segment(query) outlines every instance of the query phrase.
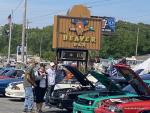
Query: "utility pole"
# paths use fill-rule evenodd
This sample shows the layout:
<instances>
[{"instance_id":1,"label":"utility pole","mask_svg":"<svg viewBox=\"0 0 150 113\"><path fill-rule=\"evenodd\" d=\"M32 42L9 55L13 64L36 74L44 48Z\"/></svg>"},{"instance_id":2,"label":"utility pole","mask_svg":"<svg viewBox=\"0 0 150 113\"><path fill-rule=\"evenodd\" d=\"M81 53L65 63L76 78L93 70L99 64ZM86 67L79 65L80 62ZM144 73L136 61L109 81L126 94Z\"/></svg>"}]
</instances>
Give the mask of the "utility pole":
<instances>
[{"instance_id":1,"label":"utility pole","mask_svg":"<svg viewBox=\"0 0 150 113\"><path fill-rule=\"evenodd\" d=\"M41 59L42 47L42 42L43 40L41 36L40 43L40 59Z\"/></svg>"},{"instance_id":2,"label":"utility pole","mask_svg":"<svg viewBox=\"0 0 150 113\"><path fill-rule=\"evenodd\" d=\"M136 46L135 56L137 56L138 49L138 45L139 35L139 26L137 32L137 33Z\"/></svg>"},{"instance_id":3,"label":"utility pole","mask_svg":"<svg viewBox=\"0 0 150 113\"><path fill-rule=\"evenodd\" d=\"M11 45L12 31L12 19L13 11L12 9L9 19L9 42L8 51L8 55L7 64L9 64L10 60L10 54L11 50L10 52Z\"/></svg>"},{"instance_id":4,"label":"utility pole","mask_svg":"<svg viewBox=\"0 0 150 113\"><path fill-rule=\"evenodd\" d=\"M28 48L27 49L28 45L27 42L28 44L28 36L29 26L28 27L29 23L28 19L26 25L27 23L26 27L27 25L26 36L25 34L26 42L25 40L26 44L26 61L27 63L28 51L27 52Z\"/></svg>"},{"instance_id":5,"label":"utility pole","mask_svg":"<svg viewBox=\"0 0 150 113\"><path fill-rule=\"evenodd\" d=\"M24 0L24 9L23 20L23 24L22 28L23 26L22 31L22 42L21 46L22 44L22 48L21 51L22 49L21 54L23 64L24 62L24 51L25 41L25 37L26 23L26 16L27 4L27 0Z\"/></svg>"}]
</instances>

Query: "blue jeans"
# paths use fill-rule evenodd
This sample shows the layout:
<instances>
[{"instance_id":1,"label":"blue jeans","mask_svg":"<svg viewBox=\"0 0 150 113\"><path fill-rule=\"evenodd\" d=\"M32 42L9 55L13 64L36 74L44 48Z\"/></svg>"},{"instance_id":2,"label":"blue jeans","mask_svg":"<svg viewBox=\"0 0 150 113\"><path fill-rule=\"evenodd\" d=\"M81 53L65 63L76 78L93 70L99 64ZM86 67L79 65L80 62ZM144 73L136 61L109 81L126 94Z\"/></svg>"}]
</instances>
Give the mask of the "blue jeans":
<instances>
[{"instance_id":1,"label":"blue jeans","mask_svg":"<svg viewBox=\"0 0 150 113\"><path fill-rule=\"evenodd\" d=\"M33 109L34 99L33 95L33 91L32 87L25 87L25 97L24 106L24 110L29 111L31 111Z\"/></svg>"},{"instance_id":2,"label":"blue jeans","mask_svg":"<svg viewBox=\"0 0 150 113\"><path fill-rule=\"evenodd\" d=\"M48 105L49 105L50 98L52 93L54 90L55 85L49 85L47 89L46 96L45 104Z\"/></svg>"}]
</instances>

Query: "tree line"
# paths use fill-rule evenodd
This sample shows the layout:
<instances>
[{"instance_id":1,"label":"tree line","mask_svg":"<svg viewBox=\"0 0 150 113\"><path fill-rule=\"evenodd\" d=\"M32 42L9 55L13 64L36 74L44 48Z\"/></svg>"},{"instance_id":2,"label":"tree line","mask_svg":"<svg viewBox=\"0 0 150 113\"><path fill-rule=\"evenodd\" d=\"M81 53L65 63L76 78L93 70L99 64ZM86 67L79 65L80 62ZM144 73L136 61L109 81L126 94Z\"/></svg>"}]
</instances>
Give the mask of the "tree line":
<instances>
[{"instance_id":1,"label":"tree line","mask_svg":"<svg viewBox=\"0 0 150 113\"><path fill-rule=\"evenodd\" d=\"M136 43L137 37L137 31L139 27L139 36L138 55L150 54L150 25L141 23L136 24L119 20L116 24L116 30L114 33L102 35L102 40L101 47L100 51L90 51L90 57L95 57L93 56L97 55L103 58L114 57L114 58L127 57L134 56L135 54ZM28 54L35 55L40 55L40 45L41 47L41 57L45 59L50 60L55 59L55 50L52 48L53 26L45 26L47 27L39 28L33 28L27 29L26 38L27 36L28 48ZM21 44L22 29L22 25L17 24L13 24L12 34L11 53L11 54L15 54L17 46ZM4 25L1 30L0 41L0 55L7 55L8 48L9 32L9 25Z\"/></svg>"}]
</instances>

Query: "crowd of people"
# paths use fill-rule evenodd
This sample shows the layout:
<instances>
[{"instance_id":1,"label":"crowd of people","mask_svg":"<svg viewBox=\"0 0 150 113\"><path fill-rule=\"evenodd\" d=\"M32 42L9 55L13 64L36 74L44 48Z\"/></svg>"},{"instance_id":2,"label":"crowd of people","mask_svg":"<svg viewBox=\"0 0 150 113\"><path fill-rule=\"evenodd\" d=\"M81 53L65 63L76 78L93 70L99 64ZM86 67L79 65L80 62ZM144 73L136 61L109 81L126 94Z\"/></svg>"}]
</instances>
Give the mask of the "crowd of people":
<instances>
[{"instance_id":1,"label":"crowd of people","mask_svg":"<svg viewBox=\"0 0 150 113\"><path fill-rule=\"evenodd\" d=\"M33 58L28 64L25 74L24 80L23 83L25 91L25 95L24 108L23 112L26 113L42 113L42 109L43 103L45 100L45 105L48 105L49 99L54 89L55 83L56 72L55 69L55 63L53 62L51 62L49 67L46 71L45 65L44 64L40 64L40 66L38 70L35 70L35 68L37 63ZM34 101L36 104L36 109L34 109ZM44 97L46 94L46 98L44 101Z\"/></svg>"}]
</instances>

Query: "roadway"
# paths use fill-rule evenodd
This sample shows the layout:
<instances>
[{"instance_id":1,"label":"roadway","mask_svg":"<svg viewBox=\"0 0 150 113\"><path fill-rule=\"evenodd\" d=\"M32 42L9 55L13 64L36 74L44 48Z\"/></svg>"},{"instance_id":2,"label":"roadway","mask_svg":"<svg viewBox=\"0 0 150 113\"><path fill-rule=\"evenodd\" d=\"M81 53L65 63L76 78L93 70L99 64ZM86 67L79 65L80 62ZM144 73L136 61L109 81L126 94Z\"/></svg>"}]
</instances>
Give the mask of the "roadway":
<instances>
[{"instance_id":1,"label":"roadway","mask_svg":"<svg viewBox=\"0 0 150 113\"><path fill-rule=\"evenodd\" d=\"M16 98L10 98L4 97L0 97L0 113L22 113L23 107L23 100ZM63 110L52 107L50 108L45 108L43 105L43 113L69 113L65 110Z\"/></svg>"}]
</instances>

